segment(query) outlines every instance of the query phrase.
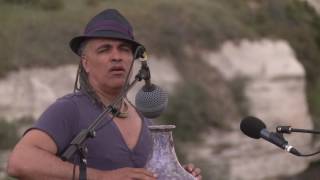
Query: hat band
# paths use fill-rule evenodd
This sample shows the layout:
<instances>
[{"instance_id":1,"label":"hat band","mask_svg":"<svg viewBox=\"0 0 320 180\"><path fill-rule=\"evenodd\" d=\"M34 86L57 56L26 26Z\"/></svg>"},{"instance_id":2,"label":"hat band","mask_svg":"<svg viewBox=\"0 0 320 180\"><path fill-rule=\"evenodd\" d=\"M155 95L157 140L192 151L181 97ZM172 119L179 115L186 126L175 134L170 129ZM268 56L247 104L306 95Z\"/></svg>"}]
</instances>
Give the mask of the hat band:
<instances>
[{"instance_id":1,"label":"hat band","mask_svg":"<svg viewBox=\"0 0 320 180\"><path fill-rule=\"evenodd\" d=\"M98 21L100 22L93 25L86 29L84 34L87 35L93 34L96 31L101 31L101 30L105 31L109 30L112 31L121 32L121 33L129 36L132 40L134 39L132 31L128 28L125 27L118 23L114 21L110 21L106 20L108 21Z\"/></svg>"}]
</instances>

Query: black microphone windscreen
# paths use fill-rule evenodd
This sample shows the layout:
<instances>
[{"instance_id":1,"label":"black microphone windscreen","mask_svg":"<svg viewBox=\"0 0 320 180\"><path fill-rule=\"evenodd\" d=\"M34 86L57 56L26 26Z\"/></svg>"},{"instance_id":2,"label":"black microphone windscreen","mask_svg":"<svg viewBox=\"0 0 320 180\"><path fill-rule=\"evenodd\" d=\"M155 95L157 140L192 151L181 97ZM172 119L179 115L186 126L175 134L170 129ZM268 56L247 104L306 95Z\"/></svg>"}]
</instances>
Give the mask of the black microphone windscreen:
<instances>
[{"instance_id":1,"label":"black microphone windscreen","mask_svg":"<svg viewBox=\"0 0 320 180\"><path fill-rule=\"evenodd\" d=\"M150 118L155 118L161 115L162 112L166 109L168 102L168 93L159 87L155 85L152 86L155 88L150 91L144 89L149 89L144 87L147 85L141 88L138 92L135 97L135 104L137 108L145 117Z\"/></svg>"},{"instance_id":2,"label":"black microphone windscreen","mask_svg":"<svg viewBox=\"0 0 320 180\"><path fill-rule=\"evenodd\" d=\"M240 126L241 131L246 135L252 138L259 139L261 137L260 133L262 129L266 128L266 126L260 119L250 116L248 116L241 121Z\"/></svg>"}]
</instances>

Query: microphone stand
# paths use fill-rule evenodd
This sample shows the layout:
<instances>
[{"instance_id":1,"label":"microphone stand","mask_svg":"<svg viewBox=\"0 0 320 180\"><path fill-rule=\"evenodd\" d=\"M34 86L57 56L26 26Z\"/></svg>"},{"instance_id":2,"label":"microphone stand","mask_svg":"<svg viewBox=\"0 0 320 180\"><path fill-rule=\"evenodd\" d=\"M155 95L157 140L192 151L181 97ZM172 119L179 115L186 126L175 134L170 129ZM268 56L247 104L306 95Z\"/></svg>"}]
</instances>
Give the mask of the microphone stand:
<instances>
[{"instance_id":1,"label":"microphone stand","mask_svg":"<svg viewBox=\"0 0 320 180\"><path fill-rule=\"evenodd\" d=\"M61 156L61 160L65 161L69 160L76 152L78 152L80 157L79 172L79 180L86 180L87 176L87 171L86 173L87 165L87 159L86 159L88 152L88 150L86 146L85 141L90 138L94 138L96 135L96 128L102 123L103 119L106 114L111 112L114 115L118 113L119 113L117 108L115 108L115 105L119 103L128 91L139 81L150 78L150 72L148 66L141 66L141 68L138 73L135 77L134 81L130 84L124 89L123 93L120 94L113 103L106 107L104 111L100 113L98 117L93 121L87 129L84 129L79 132L75 138L74 138L66 149Z\"/></svg>"},{"instance_id":2,"label":"microphone stand","mask_svg":"<svg viewBox=\"0 0 320 180\"><path fill-rule=\"evenodd\" d=\"M278 133L282 133L291 134L292 132L305 133L320 134L320 131L315 130L299 129L293 128L290 126L278 126L277 125L276 130Z\"/></svg>"},{"instance_id":3,"label":"microphone stand","mask_svg":"<svg viewBox=\"0 0 320 180\"><path fill-rule=\"evenodd\" d=\"M291 126L277 126L276 129L277 133L281 133L282 135L282 133L291 134L293 132L302 133L319 134L320 134L320 131L314 130L301 129L291 128ZM298 155L296 154L294 155L306 157L315 155L320 153L320 151L318 151L313 153L307 154L300 154Z\"/></svg>"}]
</instances>

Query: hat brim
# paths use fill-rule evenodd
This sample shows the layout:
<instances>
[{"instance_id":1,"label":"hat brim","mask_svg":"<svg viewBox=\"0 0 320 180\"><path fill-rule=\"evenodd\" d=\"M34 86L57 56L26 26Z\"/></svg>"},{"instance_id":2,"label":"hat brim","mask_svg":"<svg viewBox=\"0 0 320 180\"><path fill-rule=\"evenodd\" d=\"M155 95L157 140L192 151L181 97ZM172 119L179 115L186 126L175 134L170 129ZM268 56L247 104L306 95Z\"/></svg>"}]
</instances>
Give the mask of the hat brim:
<instances>
[{"instance_id":1,"label":"hat brim","mask_svg":"<svg viewBox=\"0 0 320 180\"><path fill-rule=\"evenodd\" d=\"M120 33L113 31L100 31L98 32L97 32L93 35L87 35L77 36L72 39L71 40L69 44L72 51L76 54L80 56L79 48L80 48L82 42L88 39L95 38L107 38L118 39L126 41L132 44L133 46L133 52L135 52L136 48L139 46L144 46L138 42L128 38L128 37Z\"/></svg>"}]
</instances>

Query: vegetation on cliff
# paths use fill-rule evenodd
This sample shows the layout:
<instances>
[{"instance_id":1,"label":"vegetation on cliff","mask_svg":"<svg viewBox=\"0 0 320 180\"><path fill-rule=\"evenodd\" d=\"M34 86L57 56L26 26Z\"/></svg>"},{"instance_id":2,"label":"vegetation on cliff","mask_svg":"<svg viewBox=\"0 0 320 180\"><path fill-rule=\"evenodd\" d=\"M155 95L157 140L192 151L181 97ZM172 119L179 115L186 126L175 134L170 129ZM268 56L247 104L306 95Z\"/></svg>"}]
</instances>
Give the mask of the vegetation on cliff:
<instances>
[{"instance_id":1,"label":"vegetation on cliff","mask_svg":"<svg viewBox=\"0 0 320 180\"><path fill-rule=\"evenodd\" d=\"M182 141L198 139L196 135L212 126L228 129L228 124L223 122L225 109L210 93L205 83L201 83L198 79L207 79L206 70L198 71L196 76L192 73L199 68L192 65L198 63L199 58L185 52L191 49L196 51L200 49L211 50L217 50L222 43L227 40L237 41L244 38L254 40L265 38L287 40L295 52L297 57L306 69L307 77L307 88L308 100L315 124L320 127L320 99L320 47L320 18L312 7L303 1L295 0L268 0L264 1L252 0L230 0L226 1L210 0L163 0L159 1L141 0L122 1L118 0L79 0L75 1L49 0L0 0L0 76L5 76L7 72L24 68L39 66L55 66L78 63L78 58L69 50L68 43L73 36L80 34L88 19L101 10L107 8L116 8L123 12L130 20L134 26L137 39L145 44L149 52L160 57L170 57L188 84L188 89L185 84L179 85L176 93L172 95L168 110L164 115L163 120L168 119L184 129L188 129L188 137L192 136L192 139L186 137L185 131L176 131L175 137ZM234 96L234 100L239 105L240 113L246 116L246 107L243 107L242 84L231 87ZM14 125L6 124L7 129L14 129ZM9 134L12 139L16 140L15 136ZM210 78L208 82L214 82ZM194 102L202 102L195 105Z\"/></svg>"},{"instance_id":2,"label":"vegetation on cliff","mask_svg":"<svg viewBox=\"0 0 320 180\"><path fill-rule=\"evenodd\" d=\"M48 0L0 0L0 56L0 75L4 76L7 72L25 67L44 66L56 66L64 64L77 63L77 57L68 49L68 43L71 37L80 33L88 19L101 10L107 8L118 8L130 19L134 26L137 38L144 43L150 52L159 56L170 57L174 60L177 68L189 82L194 82L190 73L192 65L184 65L194 63L194 57L187 56L185 49L192 49L196 51L200 49L215 50L226 40L237 40L245 38L253 40L263 38L286 39L295 51L298 58L304 66L307 72L308 90L308 98L314 119L319 119L320 112L317 108L320 103L320 96L318 92L320 88L320 72L317 68L320 64L320 19L313 8L306 3L298 0L276 0L260 1L250 0L240 1L236 0L220 1L202 0L198 1L186 0L165 0L161 1L133 0L129 3L125 1L105 0L54 1ZM212 126L221 125L220 120L210 120L205 118L211 118L206 114L219 113L218 107L213 113L208 107L193 108L190 119L195 119L199 114L203 114L206 122L212 122ZM168 113L172 121L184 123L179 116ZM196 83L192 86L205 89L205 85ZM206 72L198 72L199 77L206 77ZM204 93L200 97L209 93L205 90L192 93ZM179 95L186 94L185 98L195 98L184 93L178 92ZM176 106L182 111L189 111L180 106ZM202 103L204 107L211 103ZM175 98L179 101L184 98ZM238 94L242 92L240 87ZM173 106L178 103L174 101Z\"/></svg>"}]
</instances>

